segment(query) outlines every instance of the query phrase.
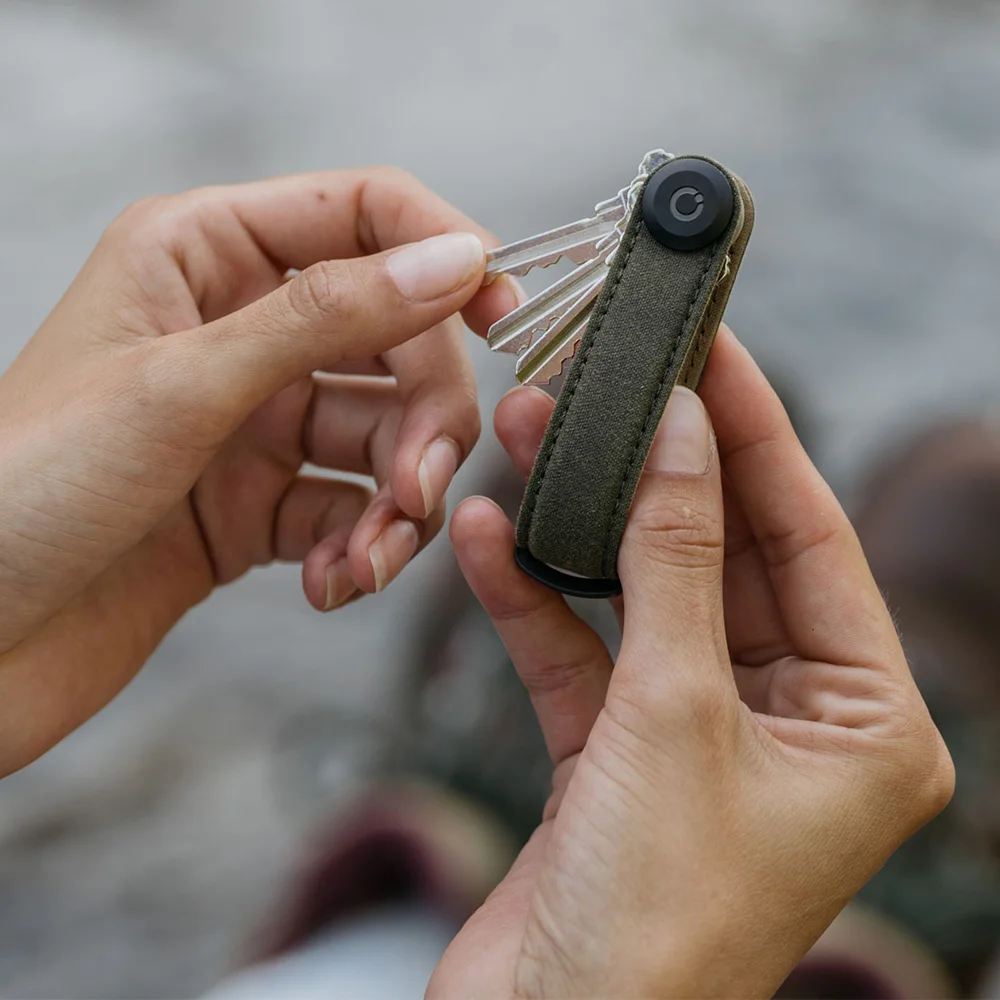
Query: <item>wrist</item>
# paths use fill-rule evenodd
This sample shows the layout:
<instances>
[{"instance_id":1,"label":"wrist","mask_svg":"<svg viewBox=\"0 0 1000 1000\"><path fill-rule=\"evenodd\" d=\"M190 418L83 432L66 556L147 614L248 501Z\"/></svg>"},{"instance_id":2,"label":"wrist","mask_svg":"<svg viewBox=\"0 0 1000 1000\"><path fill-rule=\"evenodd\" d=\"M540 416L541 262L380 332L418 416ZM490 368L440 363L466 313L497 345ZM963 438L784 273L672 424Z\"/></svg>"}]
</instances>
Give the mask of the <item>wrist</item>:
<instances>
[{"instance_id":1,"label":"wrist","mask_svg":"<svg viewBox=\"0 0 1000 1000\"><path fill-rule=\"evenodd\" d=\"M14 772L39 756L99 710L131 680L175 623L213 590L213 576L196 527L185 504L163 524L103 572L53 616L0 658L0 698L8 724L0 735L0 776Z\"/></svg>"}]
</instances>

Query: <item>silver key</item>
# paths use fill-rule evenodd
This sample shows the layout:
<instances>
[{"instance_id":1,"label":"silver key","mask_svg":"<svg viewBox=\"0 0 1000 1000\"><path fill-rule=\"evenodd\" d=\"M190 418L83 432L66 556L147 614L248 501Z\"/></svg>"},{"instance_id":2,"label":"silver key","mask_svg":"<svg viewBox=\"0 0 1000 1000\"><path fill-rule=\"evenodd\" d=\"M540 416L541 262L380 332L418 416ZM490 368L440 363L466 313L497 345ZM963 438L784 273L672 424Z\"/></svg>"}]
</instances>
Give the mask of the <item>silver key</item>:
<instances>
[{"instance_id":1,"label":"silver key","mask_svg":"<svg viewBox=\"0 0 1000 1000\"><path fill-rule=\"evenodd\" d=\"M597 204L594 216L488 252L486 271L488 279L504 273L523 276L534 266L545 267L565 256L578 265L573 271L493 325L486 340L491 349L519 355L515 370L518 380L524 384L545 384L560 373L566 361L572 358L589 321L594 303L609 272L612 258L620 243L626 223L646 179L654 170L674 157L660 149L646 154L634 179L614 197Z\"/></svg>"},{"instance_id":2,"label":"silver key","mask_svg":"<svg viewBox=\"0 0 1000 1000\"><path fill-rule=\"evenodd\" d=\"M564 313L550 330L519 357L515 367L515 374L521 384L544 384L561 374L565 362L572 358L589 322L595 300L606 275L602 275L591 294L583 295ZM601 266L607 270L607 263Z\"/></svg>"},{"instance_id":3,"label":"silver key","mask_svg":"<svg viewBox=\"0 0 1000 1000\"><path fill-rule=\"evenodd\" d=\"M616 228L626 213L625 203L616 197L596 206L595 215L488 252L486 256L486 276L491 277L506 274L523 277L534 267L547 267L564 257L579 265L595 258L597 244Z\"/></svg>"},{"instance_id":4,"label":"silver key","mask_svg":"<svg viewBox=\"0 0 1000 1000\"><path fill-rule=\"evenodd\" d=\"M492 325L487 336L487 344L491 349L507 353L520 353L530 346L536 333L543 333L585 293L595 298L606 275L605 262L617 245L617 241L605 236L605 242L595 258L579 266L544 291L535 296Z\"/></svg>"}]
</instances>

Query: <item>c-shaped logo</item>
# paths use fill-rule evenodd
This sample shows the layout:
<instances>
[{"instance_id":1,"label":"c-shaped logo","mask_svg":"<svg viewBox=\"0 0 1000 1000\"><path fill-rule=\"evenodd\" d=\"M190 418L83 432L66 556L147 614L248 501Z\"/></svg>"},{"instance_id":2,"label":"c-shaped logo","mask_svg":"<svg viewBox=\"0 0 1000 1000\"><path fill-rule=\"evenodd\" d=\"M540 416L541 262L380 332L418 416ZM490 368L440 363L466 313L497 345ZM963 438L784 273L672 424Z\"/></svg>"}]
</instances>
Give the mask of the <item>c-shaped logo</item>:
<instances>
[{"instance_id":1,"label":"c-shaped logo","mask_svg":"<svg viewBox=\"0 0 1000 1000\"><path fill-rule=\"evenodd\" d=\"M669 207L671 215L680 222L689 223L695 221L704 211L705 198L696 188L689 186L684 186L675 191L670 200ZM694 199L695 207L691 212L680 211L679 204L681 197Z\"/></svg>"}]
</instances>

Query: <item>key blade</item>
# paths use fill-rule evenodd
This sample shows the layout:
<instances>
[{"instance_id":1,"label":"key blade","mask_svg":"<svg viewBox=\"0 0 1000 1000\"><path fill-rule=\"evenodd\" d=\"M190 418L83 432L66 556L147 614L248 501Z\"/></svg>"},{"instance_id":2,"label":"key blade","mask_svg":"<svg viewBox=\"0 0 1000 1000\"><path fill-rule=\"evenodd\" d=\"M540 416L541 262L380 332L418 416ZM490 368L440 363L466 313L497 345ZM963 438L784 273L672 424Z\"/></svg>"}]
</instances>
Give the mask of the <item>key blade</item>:
<instances>
[{"instance_id":1,"label":"key blade","mask_svg":"<svg viewBox=\"0 0 1000 1000\"><path fill-rule=\"evenodd\" d=\"M590 310L600 291L606 278L607 266L603 267L604 273L598 272L590 283L588 283L578 295L568 303L564 311L558 315L553 325L521 353L515 367L515 373L521 371L525 365L529 365L547 349L547 345L560 338L569 325L583 312Z\"/></svg>"},{"instance_id":2,"label":"key blade","mask_svg":"<svg viewBox=\"0 0 1000 1000\"><path fill-rule=\"evenodd\" d=\"M491 350L519 354L531 344L534 334L545 331L575 303L578 298L596 282L599 286L607 272L606 261L618 242L610 238L599 252L598 257L579 266L567 275L492 325L488 331L487 343Z\"/></svg>"},{"instance_id":3,"label":"key blade","mask_svg":"<svg viewBox=\"0 0 1000 1000\"><path fill-rule=\"evenodd\" d=\"M601 210L593 217L576 221L565 226L486 252L486 277L491 278L504 274L523 277L534 267L548 267L564 256L578 265L593 259L597 253L597 245L620 221L625 211L618 201L601 204Z\"/></svg>"},{"instance_id":4,"label":"key blade","mask_svg":"<svg viewBox=\"0 0 1000 1000\"><path fill-rule=\"evenodd\" d=\"M582 311L564 325L560 324L558 332L554 329L552 335L542 339L519 359L515 371L518 382L523 385L540 385L547 384L554 378L561 374L566 361L573 357L589 322L593 309L592 299Z\"/></svg>"},{"instance_id":5,"label":"key blade","mask_svg":"<svg viewBox=\"0 0 1000 1000\"><path fill-rule=\"evenodd\" d=\"M575 353L577 343L585 328L586 322L582 326L577 322L582 315L588 319L609 271L609 264L605 262L591 284L567 309L559 318L553 327L519 357L515 369L518 380L526 384L548 383L555 375L560 373L564 362Z\"/></svg>"}]
</instances>

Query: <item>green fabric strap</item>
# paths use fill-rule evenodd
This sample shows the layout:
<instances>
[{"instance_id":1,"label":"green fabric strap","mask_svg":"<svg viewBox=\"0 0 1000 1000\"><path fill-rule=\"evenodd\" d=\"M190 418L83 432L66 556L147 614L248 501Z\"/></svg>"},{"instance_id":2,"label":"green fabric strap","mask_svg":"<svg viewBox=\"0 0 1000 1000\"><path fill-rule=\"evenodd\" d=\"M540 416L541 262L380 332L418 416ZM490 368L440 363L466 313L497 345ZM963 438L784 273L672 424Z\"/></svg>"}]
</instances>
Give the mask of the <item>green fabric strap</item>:
<instances>
[{"instance_id":1,"label":"green fabric strap","mask_svg":"<svg viewBox=\"0 0 1000 1000\"><path fill-rule=\"evenodd\" d=\"M641 195L637 200L609 274L565 380L526 489L518 518L517 544L543 563L581 577L615 579L618 552L635 489L665 405L675 383L697 388L752 228L753 203L743 181L712 160L723 172L734 189L734 212L727 230L711 245L688 253L666 248L651 235L643 220Z\"/></svg>"}]
</instances>

